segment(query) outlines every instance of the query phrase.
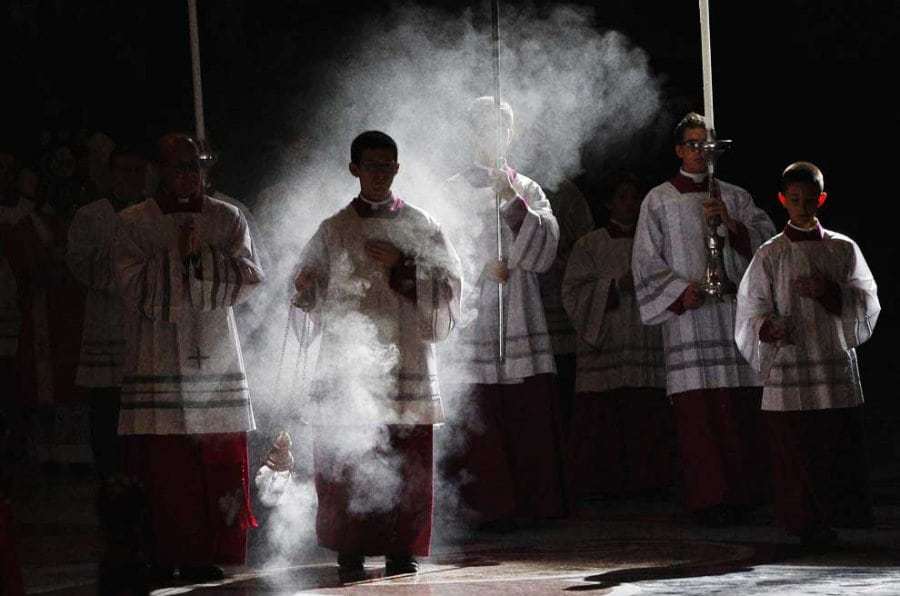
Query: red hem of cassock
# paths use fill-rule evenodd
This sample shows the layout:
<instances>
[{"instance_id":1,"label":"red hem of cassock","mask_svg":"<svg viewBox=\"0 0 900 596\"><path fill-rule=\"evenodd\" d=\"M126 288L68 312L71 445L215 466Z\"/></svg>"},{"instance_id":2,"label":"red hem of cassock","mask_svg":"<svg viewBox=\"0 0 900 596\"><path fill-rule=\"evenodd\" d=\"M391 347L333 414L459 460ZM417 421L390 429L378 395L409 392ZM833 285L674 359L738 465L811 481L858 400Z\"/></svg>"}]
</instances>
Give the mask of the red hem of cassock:
<instances>
[{"instance_id":1,"label":"red hem of cassock","mask_svg":"<svg viewBox=\"0 0 900 596\"><path fill-rule=\"evenodd\" d=\"M447 432L459 432L465 443L461 453L449 457L447 473L452 477L461 479L460 496L464 504L479 521L488 522L515 518L554 518L564 515L562 491L562 457L559 434L557 392L553 375L544 374L530 377L518 384L475 385L463 388L462 404L454 409L463 419L451 421Z\"/></svg>"},{"instance_id":2,"label":"red hem of cassock","mask_svg":"<svg viewBox=\"0 0 900 596\"><path fill-rule=\"evenodd\" d=\"M318 427L314 447L315 482L318 499L316 529L319 546L339 552L375 556L392 554L399 555L426 556L430 554L433 507L433 430L431 425L387 425L383 434L380 429L345 427ZM359 449L363 444L371 447Z\"/></svg>"},{"instance_id":3,"label":"red hem of cassock","mask_svg":"<svg viewBox=\"0 0 900 596\"><path fill-rule=\"evenodd\" d=\"M569 495L574 499L599 496L629 496L667 488L673 484L675 469L675 434L672 408L664 390L651 388L619 388L604 392L586 392L577 394L573 412L573 423L567 453L567 477L570 483Z\"/></svg>"},{"instance_id":4,"label":"red hem of cassock","mask_svg":"<svg viewBox=\"0 0 900 596\"><path fill-rule=\"evenodd\" d=\"M152 531L151 548L155 563L170 566L213 564L237 565L245 563L247 529L257 525L250 508L247 444L246 433L188 435L127 435L122 438L126 473L137 478L143 484L149 504Z\"/></svg>"},{"instance_id":5,"label":"red hem of cassock","mask_svg":"<svg viewBox=\"0 0 900 596\"><path fill-rule=\"evenodd\" d=\"M863 407L803 411L767 411L763 413L767 426L771 445L776 517L779 525L795 535L807 529L826 526L847 527L866 527L872 524L872 506L869 488L868 470L863 427Z\"/></svg>"},{"instance_id":6,"label":"red hem of cassock","mask_svg":"<svg viewBox=\"0 0 900 596\"><path fill-rule=\"evenodd\" d=\"M769 496L769 463L761 426L761 388L725 388L689 391L671 395L675 417L685 506L690 511L698 511L717 505L750 506L762 504Z\"/></svg>"}]
</instances>

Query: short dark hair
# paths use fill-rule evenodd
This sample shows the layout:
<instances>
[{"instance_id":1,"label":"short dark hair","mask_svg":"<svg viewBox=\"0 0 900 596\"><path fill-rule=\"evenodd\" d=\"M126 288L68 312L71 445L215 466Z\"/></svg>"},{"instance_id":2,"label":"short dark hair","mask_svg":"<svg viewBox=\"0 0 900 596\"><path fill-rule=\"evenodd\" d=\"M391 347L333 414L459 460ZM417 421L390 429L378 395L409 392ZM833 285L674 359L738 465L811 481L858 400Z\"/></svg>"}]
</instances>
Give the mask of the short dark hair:
<instances>
[{"instance_id":1,"label":"short dark hair","mask_svg":"<svg viewBox=\"0 0 900 596\"><path fill-rule=\"evenodd\" d=\"M681 119L674 131L674 141L675 145L679 145L683 143L684 139L684 134L686 130L697 128L706 128L706 120L703 116L695 112L690 112Z\"/></svg>"},{"instance_id":2,"label":"short dark hair","mask_svg":"<svg viewBox=\"0 0 900 596\"><path fill-rule=\"evenodd\" d=\"M380 131L370 130L362 133L355 138L351 144L351 163L359 164L364 151L370 149L380 149L385 148L391 150L395 161L398 159L398 150L396 142L388 135Z\"/></svg>"},{"instance_id":3,"label":"short dark hair","mask_svg":"<svg viewBox=\"0 0 900 596\"><path fill-rule=\"evenodd\" d=\"M622 186L628 184L633 185L640 195L643 189L641 181L638 176L631 172L626 170L616 170L603 177L599 184L598 193L598 197L604 205L609 203L613 198L617 189Z\"/></svg>"},{"instance_id":4,"label":"short dark hair","mask_svg":"<svg viewBox=\"0 0 900 596\"><path fill-rule=\"evenodd\" d=\"M822 171L816 166L810 162L800 161L791 164L784 170L781 177L780 188L782 192L786 191L788 185L795 183L810 183L815 185L820 193L824 191L824 177Z\"/></svg>"}]
</instances>

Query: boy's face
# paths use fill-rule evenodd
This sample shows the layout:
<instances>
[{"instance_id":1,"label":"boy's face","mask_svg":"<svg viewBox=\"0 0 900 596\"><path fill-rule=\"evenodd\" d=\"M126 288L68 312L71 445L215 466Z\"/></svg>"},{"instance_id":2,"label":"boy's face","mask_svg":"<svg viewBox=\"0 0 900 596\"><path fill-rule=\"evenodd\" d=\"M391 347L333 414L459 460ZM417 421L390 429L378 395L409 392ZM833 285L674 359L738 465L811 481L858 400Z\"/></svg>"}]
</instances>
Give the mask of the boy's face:
<instances>
[{"instance_id":1,"label":"boy's face","mask_svg":"<svg viewBox=\"0 0 900 596\"><path fill-rule=\"evenodd\" d=\"M469 124L469 140L475 162L484 165L494 166L497 158L497 129L498 123L496 110L487 110L473 116ZM501 153L506 154L511 144L512 134L511 121L504 117L503 122L503 129L501 133Z\"/></svg>"},{"instance_id":2,"label":"boy's face","mask_svg":"<svg viewBox=\"0 0 900 596\"><path fill-rule=\"evenodd\" d=\"M617 187L612 197L607 204L610 214L610 218L622 224L631 225L636 222L639 214L642 198L634 184L627 182Z\"/></svg>"},{"instance_id":3,"label":"boy's face","mask_svg":"<svg viewBox=\"0 0 900 596\"><path fill-rule=\"evenodd\" d=\"M810 182L795 182L787 185L783 193L785 200L784 206L789 216L791 222L798 225L808 226L813 223L819 207L819 199L820 193L817 185Z\"/></svg>"},{"instance_id":4,"label":"boy's face","mask_svg":"<svg viewBox=\"0 0 900 596\"><path fill-rule=\"evenodd\" d=\"M380 148L363 149L359 163L351 162L349 167L351 174L359 179L361 194L368 199L374 201L383 200L389 196L393 180L399 170L399 166L391 149L386 147Z\"/></svg>"},{"instance_id":5,"label":"boy's face","mask_svg":"<svg viewBox=\"0 0 900 596\"><path fill-rule=\"evenodd\" d=\"M113 192L120 198L132 201L139 199L143 193L146 185L147 169L147 163L141 156L132 154L123 154L112 157L111 165Z\"/></svg>"},{"instance_id":6,"label":"boy's face","mask_svg":"<svg viewBox=\"0 0 900 596\"><path fill-rule=\"evenodd\" d=\"M702 150L695 148L694 144L704 142L707 136L706 129L701 127L696 128L688 128L683 133L682 142L675 147L675 151L682 163L681 168L686 172L694 174L698 174L706 172L707 166Z\"/></svg>"}]
</instances>

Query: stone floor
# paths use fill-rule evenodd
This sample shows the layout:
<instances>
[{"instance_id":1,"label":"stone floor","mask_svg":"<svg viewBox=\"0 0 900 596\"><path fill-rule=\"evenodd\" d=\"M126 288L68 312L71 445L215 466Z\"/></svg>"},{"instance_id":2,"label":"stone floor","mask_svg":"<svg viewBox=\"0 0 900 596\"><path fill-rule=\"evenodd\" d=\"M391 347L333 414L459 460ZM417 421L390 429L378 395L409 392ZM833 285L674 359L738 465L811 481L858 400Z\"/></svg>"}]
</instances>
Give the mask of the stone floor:
<instances>
[{"instance_id":1,"label":"stone floor","mask_svg":"<svg viewBox=\"0 0 900 596\"><path fill-rule=\"evenodd\" d=\"M751 525L719 530L698 528L690 523L672 502L588 503L570 518L505 534L467 533L451 527L448 519L439 520L433 556L423 561L418 575L383 578L383 560L369 559L366 579L342 586L330 554L313 546L303 528L308 527L310 508L300 511L292 520L300 529L291 535L291 557L279 556L256 546L251 567L230 570L230 579L215 584L185 585L155 590L157 596L182 594L269 595L350 593L355 594L538 594L558 592L588 592L617 595L726 594L900 594L900 476L895 469L879 470L874 480L877 506L875 529L842 532L841 543L827 554L809 555L771 526L770 512L761 511ZM88 477L64 474L51 477L37 475L29 480L16 505L19 543L29 594L68 596L96 594L94 576L101 547L93 510L94 487ZM262 544L266 529L260 528L257 543Z\"/></svg>"}]
</instances>

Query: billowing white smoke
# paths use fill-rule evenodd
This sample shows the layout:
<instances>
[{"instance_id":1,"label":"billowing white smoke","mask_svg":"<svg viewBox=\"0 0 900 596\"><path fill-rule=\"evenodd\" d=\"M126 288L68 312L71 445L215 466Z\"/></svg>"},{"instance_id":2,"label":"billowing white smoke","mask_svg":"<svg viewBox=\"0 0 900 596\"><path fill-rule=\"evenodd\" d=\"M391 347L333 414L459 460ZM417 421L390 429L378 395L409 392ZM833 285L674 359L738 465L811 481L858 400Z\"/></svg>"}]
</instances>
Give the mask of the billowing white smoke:
<instances>
[{"instance_id":1,"label":"billowing white smoke","mask_svg":"<svg viewBox=\"0 0 900 596\"><path fill-rule=\"evenodd\" d=\"M299 405L297 398L275 399L281 392L264 381L276 378L274 363L279 360L292 274L301 250L322 220L347 204L359 188L347 170L350 141L359 133L370 128L385 131L397 140L401 167L393 188L403 199L432 213L446 228L470 225L462 197L440 197L444 180L471 160L464 115L474 97L493 94L488 13L466 12L460 18L433 8L404 7L369 22L349 45L342 45L307 84L319 99L317 106L303 105L303 121L293 123L301 138L283 155L284 177L261 192L254 209L272 260L268 286L253 304L253 313L238 323L253 328L253 340L244 346L252 379L258 380L254 406L274 419L286 419ZM648 67L648 56L620 33L596 29L592 9L561 6L540 17L535 7L517 3L503 7L501 56L502 96L515 110L515 136L509 157L510 163L549 190L581 172L581 147L591 143L595 157L603 153L595 145L620 145L652 123L661 105L661 90ZM360 333L346 362L334 363L332 370L339 375L349 361L382 359L385 348L359 320L346 331ZM373 476L366 477L364 494L376 496L370 507L380 508L398 477L387 464L382 471L386 490L371 490ZM382 433L376 430L366 439L347 448L366 449L382 442ZM465 247L457 247L461 255L473 253ZM366 502L359 501L359 511L366 511ZM275 428L261 429L274 435Z\"/></svg>"}]
</instances>

